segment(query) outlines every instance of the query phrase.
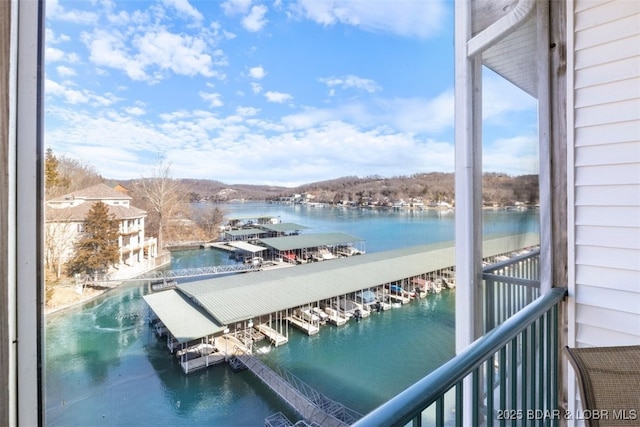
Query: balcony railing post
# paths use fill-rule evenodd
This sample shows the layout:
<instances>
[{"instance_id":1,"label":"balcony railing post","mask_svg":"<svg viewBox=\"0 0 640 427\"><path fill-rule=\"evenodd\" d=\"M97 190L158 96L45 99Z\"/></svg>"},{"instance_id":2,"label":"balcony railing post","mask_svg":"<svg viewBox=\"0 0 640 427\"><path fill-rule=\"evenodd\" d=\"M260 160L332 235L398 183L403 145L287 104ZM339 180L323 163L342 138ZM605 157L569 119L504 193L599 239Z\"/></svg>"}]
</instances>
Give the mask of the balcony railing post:
<instances>
[{"instance_id":1,"label":"balcony railing post","mask_svg":"<svg viewBox=\"0 0 640 427\"><path fill-rule=\"evenodd\" d=\"M496 311L495 296L495 287L497 286L497 282L490 280L485 280L485 310L484 317L485 323L483 333L486 333L494 328L496 323L495 320Z\"/></svg>"}]
</instances>

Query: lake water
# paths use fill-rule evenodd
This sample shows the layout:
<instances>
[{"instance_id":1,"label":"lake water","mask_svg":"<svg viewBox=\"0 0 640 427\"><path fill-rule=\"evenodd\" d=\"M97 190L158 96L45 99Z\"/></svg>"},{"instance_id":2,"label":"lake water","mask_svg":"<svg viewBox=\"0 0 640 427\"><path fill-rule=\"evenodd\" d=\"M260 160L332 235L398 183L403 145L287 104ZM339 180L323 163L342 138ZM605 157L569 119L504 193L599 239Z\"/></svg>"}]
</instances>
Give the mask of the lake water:
<instances>
[{"instance_id":1,"label":"lake water","mask_svg":"<svg viewBox=\"0 0 640 427\"><path fill-rule=\"evenodd\" d=\"M82 306L48 316L46 322L45 369L46 423L51 426L148 425L199 426L263 426L265 417L282 410L292 421L299 419L286 405L248 371L234 373L224 364L185 376L174 358L152 333L147 322L147 308L141 296L147 292L146 286L126 284ZM448 360L454 353L454 290L438 294L339 328L327 325L315 336L309 337L292 328L289 343L269 352L267 356L324 394L362 413L366 413ZM336 209L254 203L223 205L229 215L270 215L310 227L306 232L344 232L366 239L366 252L375 252L422 244L453 240L453 214L432 211L402 212ZM538 231L538 212L487 211L484 217L485 235L499 235ZM174 252L171 268L185 268L231 263L227 255L214 249Z\"/></svg>"}]
</instances>

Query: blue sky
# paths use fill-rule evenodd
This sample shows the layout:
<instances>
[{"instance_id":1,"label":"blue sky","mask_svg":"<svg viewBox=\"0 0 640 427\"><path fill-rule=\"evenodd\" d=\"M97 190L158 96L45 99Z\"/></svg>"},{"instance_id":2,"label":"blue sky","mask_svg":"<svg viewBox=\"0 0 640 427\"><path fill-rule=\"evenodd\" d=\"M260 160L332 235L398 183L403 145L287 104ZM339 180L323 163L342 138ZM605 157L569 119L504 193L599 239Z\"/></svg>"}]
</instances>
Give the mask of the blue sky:
<instances>
[{"instance_id":1,"label":"blue sky","mask_svg":"<svg viewBox=\"0 0 640 427\"><path fill-rule=\"evenodd\" d=\"M148 176L161 159L171 165L173 177L214 179L230 184L243 183L291 186L349 175L393 176L435 171L452 172L454 167L453 126L454 113L453 2L436 0L330 0L262 1L246 0L74 1L48 0L47 5L45 67L45 145L58 154L90 164L107 179L130 179ZM514 175L537 173L535 100L487 70L484 85L484 170Z\"/></svg>"}]
</instances>

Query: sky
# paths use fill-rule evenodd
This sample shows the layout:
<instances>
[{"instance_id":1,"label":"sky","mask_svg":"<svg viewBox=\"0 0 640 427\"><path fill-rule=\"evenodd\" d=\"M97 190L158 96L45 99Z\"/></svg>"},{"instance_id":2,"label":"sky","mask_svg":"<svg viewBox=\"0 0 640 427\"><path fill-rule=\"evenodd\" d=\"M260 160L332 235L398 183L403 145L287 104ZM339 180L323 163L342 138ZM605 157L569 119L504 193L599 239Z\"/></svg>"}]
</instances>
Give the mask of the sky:
<instances>
[{"instance_id":1,"label":"sky","mask_svg":"<svg viewBox=\"0 0 640 427\"><path fill-rule=\"evenodd\" d=\"M46 6L45 65L45 146L56 154L84 162L107 179L134 179L152 175L159 164L169 165L173 178L214 179L225 183L292 186L346 176L395 176L454 171L454 71L453 2L441 0L170 0L148 1L82 0L72 1L48 0ZM489 70L485 70L483 92L483 171L517 175L537 173L536 101Z\"/></svg>"}]
</instances>

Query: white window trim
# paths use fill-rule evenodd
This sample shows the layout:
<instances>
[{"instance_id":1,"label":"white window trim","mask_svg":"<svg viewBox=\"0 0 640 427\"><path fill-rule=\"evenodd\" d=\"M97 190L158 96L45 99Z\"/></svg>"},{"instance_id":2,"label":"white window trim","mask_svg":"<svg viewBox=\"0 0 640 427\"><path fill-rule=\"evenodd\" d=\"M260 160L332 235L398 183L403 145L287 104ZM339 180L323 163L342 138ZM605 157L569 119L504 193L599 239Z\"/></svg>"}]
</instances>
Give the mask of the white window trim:
<instances>
[{"instance_id":1,"label":"white window trim","mask_svg":"<svg viewBox=\"0 0 640 427\"><path fill-rule=\"evenodd\" d=\"M9 259L10 268L15 266L15 270L9 273L9 310L14 310L10 319L10 329L15 335L10 352L10 388L14 392L9 394L10 422L14 425L42 425L43 421L43 321L42 232L43 187L42 182L42 104L43 88L44 0L12 0L11 26L12 30L10 84L10 121L12 130L9 142L9 196L11 205L8 213L10 228L12 232Z\"/></svg>"},{"instance_id":2,"label":"white window trim","mask_svg":"<svg viewBox=\"0 0 640 427\"><path fill-rule=\"evenodd\" d=\"M573 0L567 0L566 27L566 41L567 63L566 67L567 71L566 102L567 107L566 120L566 130L567 152L566 164L567 182L567 222L568 226L567 233L567 266L568 288L567 311L567 345L572 348L576 346L576 318L575 283L576 279L575 262L575 165L574 151L575 125L574 116L575 112L574 89L574 39L575 35L574 30L574 10L575 6ZM578 408L576 396L578 395L575 372L569 367L569 363L565 359L564 366L567 376L567 410L575 414ZM577 425L575 418L567 421L568 427Z\"/></svg>"}]
</instances>

